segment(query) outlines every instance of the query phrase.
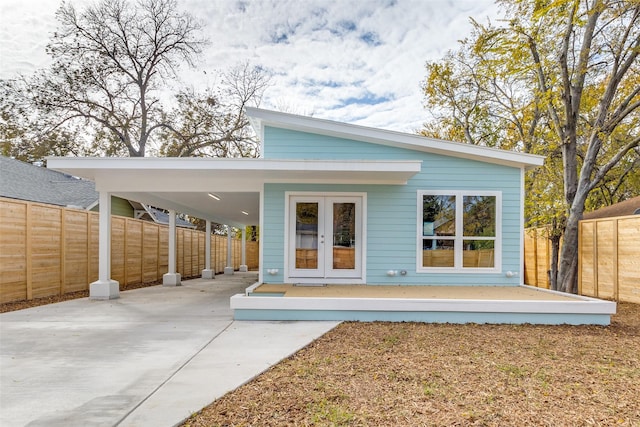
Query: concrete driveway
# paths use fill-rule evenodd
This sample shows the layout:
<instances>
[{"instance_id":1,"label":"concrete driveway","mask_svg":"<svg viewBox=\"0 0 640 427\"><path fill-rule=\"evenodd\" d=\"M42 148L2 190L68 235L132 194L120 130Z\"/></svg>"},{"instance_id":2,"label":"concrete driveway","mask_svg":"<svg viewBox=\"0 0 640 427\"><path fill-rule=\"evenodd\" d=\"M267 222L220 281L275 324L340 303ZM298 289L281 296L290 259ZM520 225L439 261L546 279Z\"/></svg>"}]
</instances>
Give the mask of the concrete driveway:
<instances>
[{"instance_id":1,"label":"concrete driveway","mask_svg":"<svg viewBox=\"0 0 640 427\"><path fill-rule=\"evenodd\" d=\"M263 322L233 321L229 303L230 296L241 292L258 278L255 273L237 273L232 276L218 276L213 280L190 280L175 288L158 286L123 292L119 300L105 301L74 300L0 315L0 426L174 426L227 392L243 384L336 326L340 322Z\"/></svg>"}]
</instances>

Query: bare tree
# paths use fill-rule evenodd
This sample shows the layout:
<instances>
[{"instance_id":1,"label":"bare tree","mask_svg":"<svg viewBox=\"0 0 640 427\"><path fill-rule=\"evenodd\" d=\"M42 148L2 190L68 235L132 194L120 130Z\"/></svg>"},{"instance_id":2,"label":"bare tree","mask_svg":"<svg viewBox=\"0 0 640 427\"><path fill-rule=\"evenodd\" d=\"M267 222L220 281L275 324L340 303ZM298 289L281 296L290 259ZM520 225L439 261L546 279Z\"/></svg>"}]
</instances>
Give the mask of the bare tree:
<instances>
[{"instance_id":1,"label":"bare tree","mask_svg":"<svg viewBox=\"0 0 640 427\"><path fill-rule=\"evenodd\" d=\"M48 120L48 129L52 130L73 122L95 125L96 136L111 145L111 151L116 154L127 153L131 156L144 156L156 130L168 125L159 97L159 90L166 87L166 80L175 79L177 69L183 64L191 65L205 42L199 35L200 26L190 14L178 12L176 0L139 0L135 5L127 0L103 0L78 12L72 4L63 3L56 15L60 25L46 49L55 61L51 68L37 74L26 85L29 98Z\"/></svg>"},{"instance_id":2,"label":"bare tree","mask_svg":"<svg viewBox=\"0 0 640 427\"><path fill-rule=\"evenodd\" d=\"M271 79L265 70L245 62L222 73L219 86L200 93L192 89L183 89L177 96L177 104L170 116L171 126L166 126L162 132L163 143L160 154L171 156L258 157L258 148L256 135L251 131L248 120L244 112L244 106L259 106L264 92Z\"/></svg>"}]
</instances>

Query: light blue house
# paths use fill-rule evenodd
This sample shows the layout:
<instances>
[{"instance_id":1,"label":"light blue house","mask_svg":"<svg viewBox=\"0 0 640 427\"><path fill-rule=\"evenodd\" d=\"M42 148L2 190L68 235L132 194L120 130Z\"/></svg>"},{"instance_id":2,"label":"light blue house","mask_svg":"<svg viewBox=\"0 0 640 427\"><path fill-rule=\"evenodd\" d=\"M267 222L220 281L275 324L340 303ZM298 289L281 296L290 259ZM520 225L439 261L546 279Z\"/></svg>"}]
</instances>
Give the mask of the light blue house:
<instances>
[{"instance_id":1,"label":"light blue house","mask_svg":"<svg viewBox=\"0 0 640 427\"><path fill-rule=\"evenodd\" d=\"M244 293L230 299L237 319L308 319L461 322L608 324L616 304L524 287L523 281L524 171L542 165L542 157L271 111L247 107L247 113L262 143L260 159L49 159L49 166L95 181L102 198L114 194L233 226L260 225L260 266L258 282ZM95 286L104 298L112 298L112 281L106 271ZM344 296L345 289L357 289L359 293Z\"/></svg>"},{"instance_id":2,"label":"light blue house","mask_svg":"<svg viewBox=\"0 0 640 427\"><path fill-rule=\"evenodd\" d=\"M261 132L264 158L328 162L336 168L342 166L354 173L361 168L366 170L361 175L319 174L303 183L265 183L261 241L263 245L263 283L379 284L503 286L519 284L522 279L523 177L525 170L542 164L542 157L426 138L419 136L258 110L249 110L255 128ZM347 266L341 258L347 257L350 262Z\"/></svg>"}]
</instances>

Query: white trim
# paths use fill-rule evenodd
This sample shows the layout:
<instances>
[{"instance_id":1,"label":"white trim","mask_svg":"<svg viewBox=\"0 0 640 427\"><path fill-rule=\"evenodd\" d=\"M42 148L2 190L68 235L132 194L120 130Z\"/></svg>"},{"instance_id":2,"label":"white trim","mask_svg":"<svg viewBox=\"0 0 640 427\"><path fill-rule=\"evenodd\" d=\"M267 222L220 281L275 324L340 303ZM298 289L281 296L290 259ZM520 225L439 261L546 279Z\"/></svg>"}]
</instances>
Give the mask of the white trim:
<instances>
[{"instance_id":1,"label":"white trim","mask_svg":"<svg viewBox=\"0 0 640 427\"><path fill-rule=\"evenodd\" d=\"M97 191L119 192L182 191L186 188L191 192L211 192L213 183L228 192L235 191L258 191L263 183L385 184L394 185L404 185L410 179L421 171L422 160L318 160L243 158L113 158L78 157L73 158L47 157L49 168L94 181Z\"/></svg>"},{"instance_id":2,"label":"white trim","mask_svg":"<svg viewBox=\"0 0 640 427\"><path fill-rule=\"evenodd\" d=\"M520 285L524 285L524 277L525 273L524 260L524 232L525 228L524 225L525 219L524 215L525 192L525 169L521 167L520 176L520 196L519 209L520 213L519 217L520 225L520 260L519 265L520 269L518 273L519 277L518 282Z\"/></svg>"},{"instance_id":3,"label":"white trim","mask_svg":"<svg viewBox=\"0 0 640 427\"><path fill-rule=\"evenodd\" d=\"M417 194L416 263L416 273L421 274L451 273L474 274L493 274L500 273L502 268L502 191L474 190L418 190ZM450 195L456 197L455 222L455 237L443 236L437 240L454 240L454 267L422 267L423 258L423 199L423 195ZM467 239L463 234L463 196L492 196L496 198L496 216L495 237L486 238L482 237L467 236ZM463 268L463 240L494 240L494 268Z\"/></svg>"},{"instance_id":4,"label":"white trim","mask_svg":"<svg viewBox=\"0 0 640 427\"><path fill-rule=\"evenodd\" d=\"M523 313L570 314L615 314L617 303L569 294L563 295L576 300L574 301L523 300L443 299L362 298L298 297L261 297L256 295L248 296L238 294L231 297L231 309L305 310L360 311L435 312ZM524 285L527 289L531 287Z\"/></svg>"},{"instance_id":5,"label":"white trim","mask_svg":"<svg viewBox=\"0 0 640 427\"><path fill-rule=\"evenodd\" d=\"M285 191L284 204L285 211L284 216L284 283L292 283L311 284L319 282L329 284L362 284L366 283L367 231L367 192L327 192L305 191ZM291 203L294 198L309 198L309 200L325 199L330 201L337 198L350 198L360 198L360 216L359 220L360 226L360 259L359 263L360 269L360 274L356 277L328 277L326 271L323 272L322 277L299 277L291 275L291 235ZM322 263L323 257L319 256L317 261Z\"/></svg>"},{"instance_id":6,"label":"white trim","mask_svg":"<svg viewBox=\"0 0 640 427\"><path fill-rule=\"evenodd\" d=\"M259 194L259 238L258 240L259 248L258 283L264 283L264 275L263 271L266 267L264 264L264 240L263 236L264 230L264 184Z\"/></svg>"},{"instance_id":7,"label":"white trim","mask_svg":"<svg viewBox=\"0 0 640 427\"><path fill-rule=\"evenodd\" d=\"M256 133L261 134L265 126L269 126L349 139L389 146L456 157L459 157L515 167L533 168L542 165L545 157L541 156L462 143L435 139L418 135L362 126L322 119L308 117L250 107L244 108Z\"/></svg>"}]
</instances>

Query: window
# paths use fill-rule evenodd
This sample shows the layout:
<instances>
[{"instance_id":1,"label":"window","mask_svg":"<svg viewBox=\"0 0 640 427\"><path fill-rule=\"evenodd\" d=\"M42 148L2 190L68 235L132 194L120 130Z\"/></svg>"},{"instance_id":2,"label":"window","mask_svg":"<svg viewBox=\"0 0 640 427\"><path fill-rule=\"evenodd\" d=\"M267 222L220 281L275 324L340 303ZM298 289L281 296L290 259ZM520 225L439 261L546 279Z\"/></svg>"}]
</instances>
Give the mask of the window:
<instances>
[{"instance_id":1,"label":"window","mask_svg":"<svg viewBox=\"0 0 640 427\"><path fill-rule=\"evenodd\" d=\"M447 191L422 191L418 193L419 219L418 230L418 272L450 271L471 272L495 272L499 270L499 260L500 238L499 234L501 193L497 192Z\"/></svg>"}]
</instances>

